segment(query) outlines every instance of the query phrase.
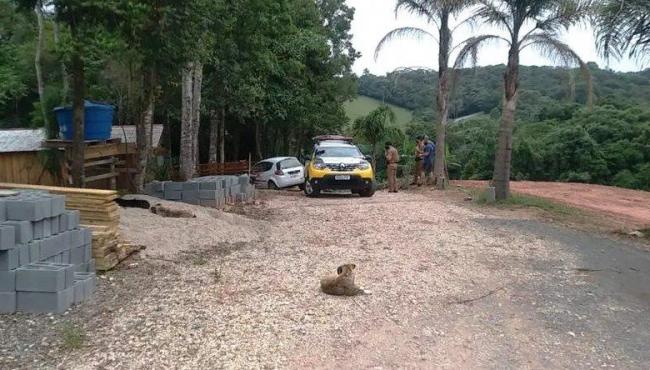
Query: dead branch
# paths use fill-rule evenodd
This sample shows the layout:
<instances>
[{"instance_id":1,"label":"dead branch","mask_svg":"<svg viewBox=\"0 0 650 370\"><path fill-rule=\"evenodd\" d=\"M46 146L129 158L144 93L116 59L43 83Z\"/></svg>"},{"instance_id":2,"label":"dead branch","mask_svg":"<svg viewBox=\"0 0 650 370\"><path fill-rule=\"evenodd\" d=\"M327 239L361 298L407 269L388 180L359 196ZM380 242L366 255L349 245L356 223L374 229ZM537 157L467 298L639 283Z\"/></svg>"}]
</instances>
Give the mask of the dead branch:
<instances>
[{"instance_id":1,"label":"dead branch","mask_svg":"<svg viewBox=\"0 0 650 370\"><path fill-rule=\"evenodd\" d=\"M499 291L504 290L505 290L505 287L500 287L498 288L490 291L485 294L478 297L467 299L461 300L457 300L450 303L461 304L469 304L476 301L483 299L492 295Z\"/></svg>"}]
</instances>

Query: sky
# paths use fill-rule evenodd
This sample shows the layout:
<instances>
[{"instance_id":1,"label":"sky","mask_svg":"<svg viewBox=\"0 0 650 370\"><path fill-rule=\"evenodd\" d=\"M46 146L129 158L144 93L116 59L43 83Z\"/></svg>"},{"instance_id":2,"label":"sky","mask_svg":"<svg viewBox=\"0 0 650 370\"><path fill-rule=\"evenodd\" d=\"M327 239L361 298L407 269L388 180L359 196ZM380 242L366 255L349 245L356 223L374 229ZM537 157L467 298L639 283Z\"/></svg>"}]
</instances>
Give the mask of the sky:
<instances>
[{"instance_id":1,"label":"sky","mask_svg":"<svg viewBox=\"0 0 650 370\"><path fill-rule=\"evenodd\" d=\"M437 46L433 40L425 39L420 40L404 39L394 40L383 49L375 62L374 55L377 44L387 32L397 27L408 26L417 26L434 33L436 29L419 18L402 11L396 19L394 11L395 0L346 0L347 4L356 9L351 31L353 35L353 45L362 55L355 63L352 70L360 75L366 67L373 74L382 75L399 68L410 67L420 67L437 69ZM608 67L618 71L637 71L642 69L640 65L631 60L610 61L609 66L596 52L592 30L589 26L583 25L571 29L561 38L572 47L582 59L588 62L594 61L602 68ZM491 65L505 63L507 58L507 47L499 44L493 44L482 49L479 55L479 65ZM532 49L523 51L521 58L521 64L528 65L553 65L553 63ZM454 41L459 42L473 35L473 31L467 28L460 28L454 35ZM500 32L491 28L489 33Z\"/></svg>"}]
</instances>

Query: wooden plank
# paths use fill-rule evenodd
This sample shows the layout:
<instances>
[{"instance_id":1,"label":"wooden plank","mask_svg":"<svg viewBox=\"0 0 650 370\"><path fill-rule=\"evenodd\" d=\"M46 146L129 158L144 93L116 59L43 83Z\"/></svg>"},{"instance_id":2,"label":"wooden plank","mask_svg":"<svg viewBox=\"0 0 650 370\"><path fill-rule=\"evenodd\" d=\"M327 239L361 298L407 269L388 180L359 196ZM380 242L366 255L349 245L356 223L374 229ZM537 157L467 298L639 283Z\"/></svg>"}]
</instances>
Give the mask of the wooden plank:
<instances>
[{"instance_id":1,"label":"wooden plank","mask_svg":"<svg viewBox=\"0 0 650 370\"><path fill-rule=\"evenodd\" d=\"M92 161L85 162L84 165L85 168L90 167L99 166L97 165L113 164L115 161L116 160L112 157L109 158L100 160Z\"/></svg>"},{"instance_id":2,"label":"wooden plank","mask_svg":"<svg viewBox=\"0 0 650 370\"><path fill-rule=\"evenodd\" d=\"M85 179L86 183L92 182L104 179L114 178L118 176L118 173L114 172L109 172L109 173L87 177Z\"/></svg>"},{"instance_id":3,"label":"wooden plank","mask_svg":"<svg viewBox=\"0 0 650 370\"><path fill-rule=\"evenodd\" d=\"M120 153L119 146L121 145L117 143L110 144L105 144L86 147L84 154L84 157L86 160L99 158L119 155Z\"/></svg>"},{"instance_id":4,"label":"wooden plank","mask_svg":"<svg viewBox=\"0 0 650 370\"><path fill-rule=\"evenodd\" d=\"M87 195L102 196L117 196L117 192L113 190L108 190L85 188L81 188L59 187L53 186L31 185L27 184L5 183L0 183L0 188L19 188L26 189L43 190L54 193L61 194Z\"/></svg>"}]
</instances>

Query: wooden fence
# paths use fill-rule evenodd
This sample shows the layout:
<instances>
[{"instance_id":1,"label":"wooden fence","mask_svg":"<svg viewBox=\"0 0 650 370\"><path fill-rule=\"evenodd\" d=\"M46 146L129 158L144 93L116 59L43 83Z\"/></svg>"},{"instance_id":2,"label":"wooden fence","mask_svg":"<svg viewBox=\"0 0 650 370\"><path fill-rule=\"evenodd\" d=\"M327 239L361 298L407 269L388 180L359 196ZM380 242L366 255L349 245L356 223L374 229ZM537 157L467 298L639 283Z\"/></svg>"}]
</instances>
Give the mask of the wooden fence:
<instances>
[{"instance_id":1,"label":"wooden fence","mask_svg":"<svg viewBox=\"0 0 650 370\"><path fill-rule=\"evenodd\" d=\"M0 153L0 182L18 183L27 184L37 184L51 186L61 185L62 179L54 176L46 170L39 155L39 152L34 151L32 152L16 152Z\"/></svg>"},{"instance_id":2,"label":"wooden fence","mask_svg":"<svg viewBox=\"0 0 650 370\"><path fill-rule=\"evenodd\" d=\"M199 164L197 167L197 171L200 176L227 175L232 175L248 173L249 171L249 161L243 160L244 161L231 162L219 163L215 162L211 162L204 164Z\"/></svg>"}]
</instances>

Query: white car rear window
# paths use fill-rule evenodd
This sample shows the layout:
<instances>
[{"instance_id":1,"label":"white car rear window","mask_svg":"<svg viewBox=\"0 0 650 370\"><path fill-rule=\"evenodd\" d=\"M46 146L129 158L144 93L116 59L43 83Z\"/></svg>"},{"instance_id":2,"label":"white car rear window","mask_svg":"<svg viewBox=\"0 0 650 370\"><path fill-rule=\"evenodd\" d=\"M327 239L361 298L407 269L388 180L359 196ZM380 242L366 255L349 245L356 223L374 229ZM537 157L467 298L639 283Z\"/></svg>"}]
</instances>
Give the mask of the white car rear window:
<instances>
[{"instance_id":1,"label":"white car rear window","mask_svg":"<svg viewBox=\"0 0 650 370\"><path fill-rule=\"evenodd\" d=\"M303 166L302 165L297 159L293 158L288 158L290 159L286 159L280 162L280 168L283 169L299 167Z\"/></svg>"}]
</instances>

